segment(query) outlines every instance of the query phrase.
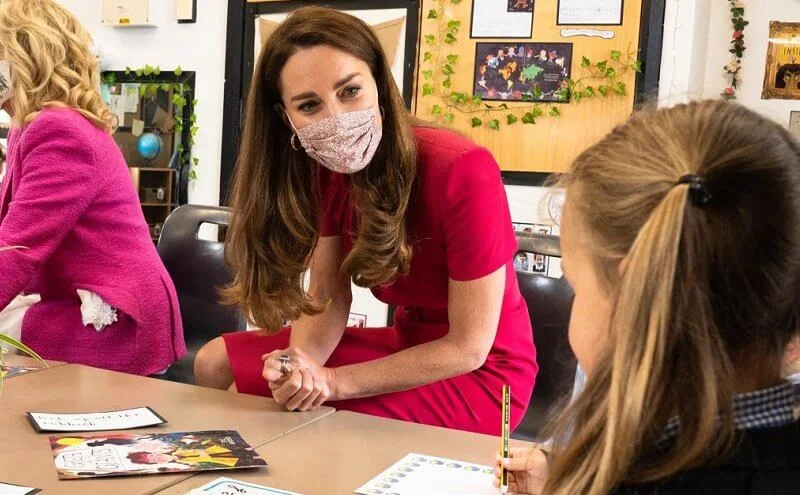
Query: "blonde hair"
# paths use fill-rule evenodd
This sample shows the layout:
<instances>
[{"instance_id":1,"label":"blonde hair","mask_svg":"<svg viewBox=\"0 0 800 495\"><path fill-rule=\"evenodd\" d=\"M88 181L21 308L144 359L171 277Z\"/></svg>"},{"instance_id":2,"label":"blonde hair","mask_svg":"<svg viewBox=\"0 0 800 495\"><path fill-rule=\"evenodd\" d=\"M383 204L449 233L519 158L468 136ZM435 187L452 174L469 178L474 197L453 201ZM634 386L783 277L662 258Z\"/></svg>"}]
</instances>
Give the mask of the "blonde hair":
<instances>
[{"instance_id":1,"label":"blonde hair","mask_svg":"<svg viewBox=\"0 0 800 495\"><path fill-rule=\"evenodd\" d=\"M595 269L613 304L606 343L582 394L563 412L555 426L556 450L545 493L572 494L605 494L624 484L663 480L685 470L725 458L737 441L732 419L732 396L742 387L762 388L778 382L782 352L798 330L800 271L800 147L785 129L738 105L711 100L637 115L577 159L566 181L568 204L592 247ZM703 177L713 198L704 206L694 203L689 185L678 182L689 173ZM665 425L674 417L680 420L680 433L673 443L662 443Z\"/></svg>"},{"instance_id":2,"label":"blonde hair","mask_svg":"<svg viewBox=\"0 0 800 495\"><path fill-rule=\"evenodd\" d=\"M31 122L42 109L49 107L74 108L100 129L113 132L117 126L116 118L104 104L99 93L99 69L97 59L90 49L92 38L72 14L52 0L1 0L0 5L0 56L10 63L13 93L10 101L13 125L23 126Z\"/></svg>"}]
</instances>

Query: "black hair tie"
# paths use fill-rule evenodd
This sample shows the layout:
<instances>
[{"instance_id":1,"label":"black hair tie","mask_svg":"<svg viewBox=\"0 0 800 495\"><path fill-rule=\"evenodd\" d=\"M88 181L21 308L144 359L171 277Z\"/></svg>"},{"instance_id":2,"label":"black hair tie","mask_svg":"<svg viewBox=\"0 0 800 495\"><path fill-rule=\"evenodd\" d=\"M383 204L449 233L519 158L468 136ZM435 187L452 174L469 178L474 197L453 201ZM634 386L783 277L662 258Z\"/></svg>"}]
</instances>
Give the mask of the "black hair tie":
<instances>
[{"instance_id":1,"label":"black hair tie","mask_svg":"<svg viewBox=\"0 0 800 495\"><path fill-rule=\"evenodd\" d=\"M709 190L707 184L706 179L700 176L692 174L687 174L679 179L678 184L689 184L689 197L693 205L699 208L705 207L713 197L713 195Z\"/></svg>"}]
</instances>

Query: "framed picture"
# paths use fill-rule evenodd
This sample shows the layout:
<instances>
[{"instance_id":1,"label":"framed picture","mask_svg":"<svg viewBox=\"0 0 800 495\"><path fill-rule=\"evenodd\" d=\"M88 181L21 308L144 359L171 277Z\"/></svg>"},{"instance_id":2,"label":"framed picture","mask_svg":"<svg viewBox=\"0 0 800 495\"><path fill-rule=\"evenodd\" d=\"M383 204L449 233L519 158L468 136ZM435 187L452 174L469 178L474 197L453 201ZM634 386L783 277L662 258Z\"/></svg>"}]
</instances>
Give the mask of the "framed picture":
<instances>
[{"instance_id":1,"label":"framed picture","mask_svg":"<svg viewBox=\"0 0 800 495\"><path fill-rule=\"evenodd\" d=\"M568 102L569 94L567 80L571 77L572 54L572 43L505 43L477 43L476 48L473 93L484 100L505 101Z\"/></svg>"},{"instance_id":2,"label":"framed picture","mask_svg":"<svg viewBox=\"0 0 800 495\"><path fill-rule=\"evenodd\" d=\"M366 328L367 324L367 315L354 313L350 313L348 318L347 327L352 328Z\"/></svg>"},{"instance_id":3,"label":"framed picture","mask_svg":"<svg viewBox=\"0 0 800 495\"><path fill-rule=\"evenodd\" d=\"M519 251L514 258L514 268L519 272L545 275L549 275L550 257L540 254L523 251ZM520 223L514 222L512 226L515 232L532 233L551 235L553 228L549 225L526 223Z\"/></svg>"},{"instance_id":4,"label":"framed picture","mask_svg":"<svg viewBox=\"0 0 800 495\"><path fill-rule=\"evenodd\" d=\"M799 138L800 138L800 111L791 111L790 114L789 127L789 131Z\"/></svg>"},{"instance_id":5,"label":"framed picture","mask_svg":"<svg viewBox=\"0 0 800 495\"><path fill-rule=\"evenodd\" d=\"M557 25L589 25L593 26L612 25L619 26L623 24L624 0L558 0Z\"/></svg>"},{"instance_id":6,"label":"framed picture","mask_svg":"<svg viewBox=\"0 0 800 495\"><path fill-rule=\"evenodd\" d=\"M772 21L770 25L770 31L763 89L762 99L800 99L800 23L788 23Z\"/></svg>"},{"instance_id":7,"label":"framed picture","mask_svg":"<svg viewBox=\"0 0 800 495\"><path fill-rule=\"evenodd\" d=\"M534 0L474 0L472 6L471 25L470 38L531 38L533 34L533 22Z\"/></svg>"}]
</instances>

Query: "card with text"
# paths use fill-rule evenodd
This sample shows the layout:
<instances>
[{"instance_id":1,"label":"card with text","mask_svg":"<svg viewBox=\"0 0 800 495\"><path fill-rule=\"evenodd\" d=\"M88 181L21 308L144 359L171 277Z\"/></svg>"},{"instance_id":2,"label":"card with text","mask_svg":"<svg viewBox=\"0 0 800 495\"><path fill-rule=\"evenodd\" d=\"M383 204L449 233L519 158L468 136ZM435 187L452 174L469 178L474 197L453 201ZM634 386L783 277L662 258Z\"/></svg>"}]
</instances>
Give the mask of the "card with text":
<instances>
[{"instance_id":1,"label":"card with text","mask_svg":"<svg viewBox=\"0 0 800 495\"><path fill-rule=\"evenodd\" d=\"M40 489L33 488L29 487L10 484L0 482L0 495L32 495L41 491Z\"/></svg>"},{"instance_id":2,"label":"card with text","mask_svg":"<svg viewBox=\"0 0 800 495\"><path fill-rule=\"evenodd\" d=\"M228 478L222 477L191 491L187 495L301 495L296 493L240 481Z\"/></svg>"},{"instance_id":3,"label":"card with text","mask_svg":"<svg viewBox=\"0 0 800 495\"><path fill-rule=\"evenodd\" d=\"M105 412L89 413L56 413L28 412L28 416L35 429L40 432L73 432L106 431L132 429L160 425L168 422L148 406L129 409Z\"/></svg>"}]
</instances>

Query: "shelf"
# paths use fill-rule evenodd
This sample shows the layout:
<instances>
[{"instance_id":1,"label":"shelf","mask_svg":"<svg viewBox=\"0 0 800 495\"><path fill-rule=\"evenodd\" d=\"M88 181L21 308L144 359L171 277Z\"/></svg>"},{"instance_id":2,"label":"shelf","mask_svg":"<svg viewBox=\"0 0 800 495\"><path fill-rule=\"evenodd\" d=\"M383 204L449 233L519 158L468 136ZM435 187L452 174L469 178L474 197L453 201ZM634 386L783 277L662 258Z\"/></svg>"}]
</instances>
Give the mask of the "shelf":
<instances>
[{"instance_id":1,"label":"shelf","mask_svg":"<svg viewBox=\"0 0 800 495\"><path fill-rule=\"evenodd\" d=\"M157 206L162 207L166 207L175 206L174 204L168 203L143 203L145 202L141 203L141 206L148 206L153 207Z\"/></svg>"},{"instance_id":2,"label":"shelf","mask_svg":"<svg viewBox=\"0 0 800 495\"><path fill-rule=\"evenodd\" d=\"M118 23L114 24L103 24L115 28L153 28L158 27L154 24L148 23L129 23L125 24Z\"/></svg>"}]
</instances>

